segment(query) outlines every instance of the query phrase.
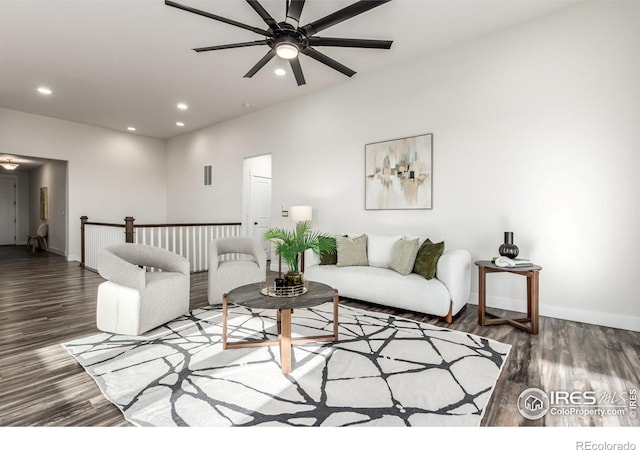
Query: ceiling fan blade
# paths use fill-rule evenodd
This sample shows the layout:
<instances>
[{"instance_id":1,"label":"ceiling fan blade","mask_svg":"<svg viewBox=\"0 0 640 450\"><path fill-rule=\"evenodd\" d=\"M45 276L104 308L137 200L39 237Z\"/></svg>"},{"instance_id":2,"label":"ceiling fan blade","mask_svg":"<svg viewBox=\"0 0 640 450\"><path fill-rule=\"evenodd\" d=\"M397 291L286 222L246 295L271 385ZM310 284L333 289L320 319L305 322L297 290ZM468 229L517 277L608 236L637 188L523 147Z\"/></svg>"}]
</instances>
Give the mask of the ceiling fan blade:
<instances>
[{"instance_id":1,"label":"ceiling fan blade","mask_svg":"<svg viewBox=\"0 0 640 450\"><path fill-rule=\"evenodd\" d=\"M264 30L248 25L229 19L204 11L174 2L169 0L165 0L165 5L169 6L199 15L231 25L245 29L265 36L269 36L268 32Z\"/></svg>"},{"instance_id":2,"label":"ceiling fan blade","mask_svg":"<svg viewBox=\"0 0 640 450\"><path fill-rule=\"evenodd\" d=\"M265 65L275 56L275 50L271 49L270 50L257 64L253 66L251 70L244 75L245 78L250 78L252 77Z\"/></svg>"},{"instance_id":3,"label":"ceiling fan blade","mask_svg":"<svg viewBox=\"0 0 640 450\"><path fill-rule=\"evenodd\" d=\"M389 49L394 41L384 40L360 39L340 38L316 37L311 37L308 39L309 45L316 46L348 47L350 47L380 49Z\"/></svg>"},{"instance_id":4,"label":"ceiling fan blade","mask_svg":"<svg viewBox=\"0 0 640 450\"><path fill-rule=\"evenodd\" d=\"M349 77L352 77L356 72L340 63L318 51L310 47L307 47L300 51L306 55L340 72Z\"/></svg>"},{"instance_id":5,"label":"ceiling fan blade","mask_svg":"<svg viewBox=\"0 0 640 450\"><path fill-rule=\"evenodd\" d=\"M286 16L287 17L286 22L296 27L297 28L299 23L301 14L306 0L292 0L288 4Z\"/></svg>"},{"instance_id":6,"label":"ceiling fan blade","mask_svg":"<svg viewBox=\"0 0 640 450\"><path fill-rule=\"evenodd\" d=\"M290 65L295 77L298 86L305 85L306 83L302 70L300 63L299 58L295 58L288 60L290 61Z\"/></svg>"},{"instance_id":7,"label":"ceiling fan blade","mask_svg":"<svg viewBox=\"0 0 640 450\"><path fill-rule=\"evenodd\" d=\"M280 28L277 22L273 18L264 8L257 0L246 0L249 4L260 16L271 29L278 29Z\"/></svg>"},{"instance_id":8,"label":"ceiling fan blade","mask_svg":"<svg viewBox=\"0 0 640 450\"><path fill-rule=\"evenodd\" d=\"M267 45L267 40L257 40L259 41L243 42L244 43L227 44L212 46L196 48L192 49L196 52L204 52L216 50L228 49L244 47L263 45Z\"/></svg>"},{"instance_id":9,"label":"ceiling fan blade","mask_svg":"<svg viewBox=\"0 0 640 450\"><path fill-rule=\"evenodd\" d=\"M302 27L307 36L311 36L325 29L335 25L390 1L391 0L361 0L357 2Z\"/></svg>"}]
</instances>

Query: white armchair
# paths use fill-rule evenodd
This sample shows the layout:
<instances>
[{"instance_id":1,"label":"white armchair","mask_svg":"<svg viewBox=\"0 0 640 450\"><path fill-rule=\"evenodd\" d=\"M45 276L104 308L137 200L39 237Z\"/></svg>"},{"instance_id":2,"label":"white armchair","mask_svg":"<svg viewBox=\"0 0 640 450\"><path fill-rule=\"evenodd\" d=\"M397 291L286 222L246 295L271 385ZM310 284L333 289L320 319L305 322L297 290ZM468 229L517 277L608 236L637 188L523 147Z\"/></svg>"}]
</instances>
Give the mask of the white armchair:
<instances>
[{"instance_id":1,"label":"white armchair","mask_svg":"<svg viewBox=\"0 0 640 450\"><path fill-rule=\"evenodd\" d=\"M212 240L209 245L208 303L212 305L222 303L223 295L238 287L266 280L266 253L259 240L245 237L230 237ZM250 255L250 259L237 259L221 260L221 257L228 254Z\"/></svg>"},{"instance_id":2,"label":"white armchair","mask_svg":"<svg viewBox=\"0 0 640 450\"><path fill-rule=\"evenodd\" d=\"M97 300L97 327L102 331L116 334L139 335L189 312L190 268L188 260L179 255L158 247L128 243L108 246L99 250L97 257L97 268L100 275L107 280L99 286ZM153 267L161 270L151 272L140 266Z\"/></svg>"}]
</instances>

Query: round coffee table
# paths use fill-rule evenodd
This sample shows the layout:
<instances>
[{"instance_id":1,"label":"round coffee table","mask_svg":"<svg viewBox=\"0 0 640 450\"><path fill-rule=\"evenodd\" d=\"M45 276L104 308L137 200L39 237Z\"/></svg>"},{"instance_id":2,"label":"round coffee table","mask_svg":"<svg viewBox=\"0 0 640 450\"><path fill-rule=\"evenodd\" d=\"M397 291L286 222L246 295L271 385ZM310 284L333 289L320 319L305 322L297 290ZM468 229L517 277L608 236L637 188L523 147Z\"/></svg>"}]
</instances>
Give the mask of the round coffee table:
<instances>
[{"instance_id":1,"label":"round coffee table","mask_svg":"<svg viewBox=\"0 0 640 450\"><path fill-rule=\"evenodd\" d=\"M286 374L291 371L291 359L292 343L329 342L337 341L339 320L338 313L338 305L339 299L338 290L324 284L316 282L308 282L308 291L304 294L294 297L274 297L261 294L262 283L255 283L243 286L232 290L223 296L223 349L245 348L249 347L279 345L280 350L282 373ZM277 310L277 321L278 339L248 340L236 342L227 342L227 316L229 303L248 308ZM293 309L299 309L310 308L333 300L333 334L291 338L291 317Z\"/></svg>"}]
</instances>

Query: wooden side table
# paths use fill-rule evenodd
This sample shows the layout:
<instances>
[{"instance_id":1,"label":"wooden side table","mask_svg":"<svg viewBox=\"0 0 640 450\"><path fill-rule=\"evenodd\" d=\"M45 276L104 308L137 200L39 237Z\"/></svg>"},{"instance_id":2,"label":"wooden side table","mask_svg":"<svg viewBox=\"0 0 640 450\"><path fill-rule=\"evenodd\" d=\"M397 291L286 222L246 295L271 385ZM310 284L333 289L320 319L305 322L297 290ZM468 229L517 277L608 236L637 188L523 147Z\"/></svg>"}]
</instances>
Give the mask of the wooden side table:
<instances>
[{"instance_id":1,"label":"wooden side table","mask_svg":"<svg viewBox=\"0 0 640 450\"><path fill-rule=\"evenodd\" d=\"M543 267L536 265L523 267L505 268L497 266L490 261L476 261L479 271L479 290L478 323L481 325L487 325L508 324L524 331L534 334L538 334L539 320L539 273ZM486 273L506 272L527 277L527 316L520 318L502 318L486 311ZM529 322L529 327L522 324ZM486 318L488 316L493 318Z\"/></svg>"}]
</instances>

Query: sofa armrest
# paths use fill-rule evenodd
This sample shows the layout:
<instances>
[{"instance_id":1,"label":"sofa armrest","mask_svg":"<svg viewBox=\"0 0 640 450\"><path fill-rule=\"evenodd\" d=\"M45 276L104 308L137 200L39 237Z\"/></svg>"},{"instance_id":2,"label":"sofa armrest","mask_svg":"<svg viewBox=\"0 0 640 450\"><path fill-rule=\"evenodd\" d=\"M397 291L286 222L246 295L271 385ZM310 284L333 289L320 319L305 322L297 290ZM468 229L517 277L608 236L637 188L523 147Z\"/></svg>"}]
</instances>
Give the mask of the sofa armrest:
<instances>
[{"instance_id":1,"label":"sofa armrest","mask_svg":"<svg viewBox=\"0 0 640 450\"><path fill-rule=\"evenodd\" d=\"M439 259L437 264L436 277L448 288L453 305L454 314L460 310L468 301L470 293L471 256L467 250L459 249L447 249Z\"/></svg>"},{"instance_id":2,"label":"sofa armrest","mask_svg":"<svg viewBox=\"0 0 640 450\"><path fill-rule=\"evenodd\" d=\"M309 249L304 252L305 264L305 270L310 267L316 265L320 264L320 258L313 252L314 251Z\"/></svg>"}]
</instances>

